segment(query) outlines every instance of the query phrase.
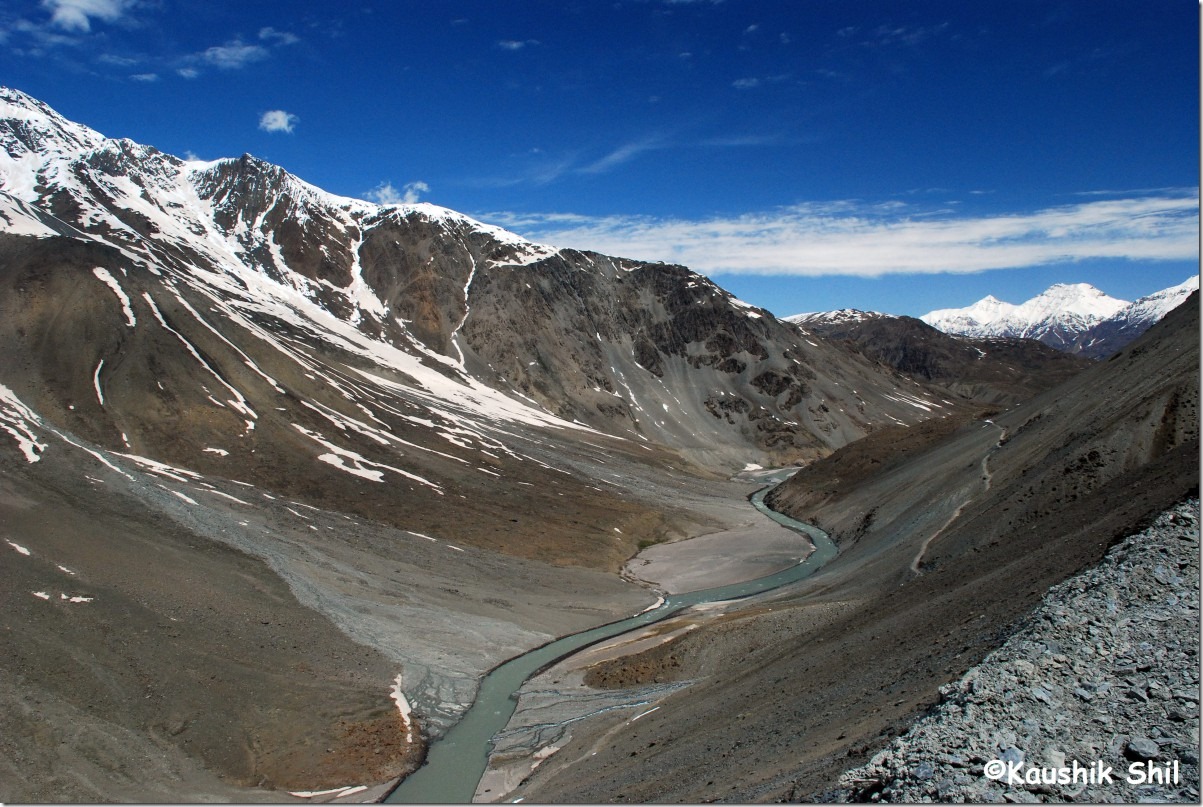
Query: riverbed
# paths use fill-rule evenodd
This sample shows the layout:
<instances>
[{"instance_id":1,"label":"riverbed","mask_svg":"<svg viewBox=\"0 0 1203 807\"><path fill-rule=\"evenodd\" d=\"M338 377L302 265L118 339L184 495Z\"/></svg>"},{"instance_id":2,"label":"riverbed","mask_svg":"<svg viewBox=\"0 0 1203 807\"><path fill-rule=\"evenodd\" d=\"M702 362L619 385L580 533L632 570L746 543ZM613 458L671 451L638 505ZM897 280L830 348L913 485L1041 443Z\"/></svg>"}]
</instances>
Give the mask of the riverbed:
<instances>
[{"instance_id":1,"label":"riverbed","mask_svg":"<svg viewBox=\"0 0 1203 807\"><path fill-rule=\"evenodd\" d=\"M687 608L712 602L732 600L772 590L807 577L835 557L837 548L822 531L769 510L763 503L764 495L792 471L785 471L771 477L772 482L751 497L751 503L762 513L782 525L807 536L814 548L802 561L762 577L726 585L670 595L656 608L620 621L564 637L501 664L483 679L476 700L461 720L430 748L425 765L404 780L384 801L391 803L470 803L487 765L493 737L507 725L517 706L515 694L528 678L562 658L583 648L665 619Z\"/></svg>"}]
</instances>

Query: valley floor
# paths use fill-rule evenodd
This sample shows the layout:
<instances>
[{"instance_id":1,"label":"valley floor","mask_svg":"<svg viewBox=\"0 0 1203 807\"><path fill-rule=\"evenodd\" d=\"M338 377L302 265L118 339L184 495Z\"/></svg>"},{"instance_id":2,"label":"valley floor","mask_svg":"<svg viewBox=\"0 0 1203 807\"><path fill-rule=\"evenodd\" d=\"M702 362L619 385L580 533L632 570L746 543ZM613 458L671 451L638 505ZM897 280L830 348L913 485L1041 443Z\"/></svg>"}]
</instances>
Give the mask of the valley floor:
<instances>
[{"instance_id":1,"label":"valley floor","mask_svg":"<svg viewBox=\"0 0 1203 807\"><path fill-rule=\"evenodd\" d=\"M940 688L940 705L865 765L841 776L839 789L779 793L794 801L1047 801L1134 802L1140 800L1199 801L1199 504L1196 498L1167 510L1154 525L1122 542L1098 565L1052 588L1015 635L957 681ZM609 801L628 800L623 790L655 776L671 747L690 745L719 772L739 753L752 762L740 724L749 715L728 701L708 700L699 680L707 661L687 652L674 653L672 644L722 613L723 604L712 604L704 613L694 612L581 652L532 679L523 687L519 710L498 742L491 766L477 793L476 801L559 800L582 789L573 776L591 775L598 755L621 746L644 765L612 769ZM1116 784L1011 786L985 777L983 764L996 759L1025 761L1028 767L1104 764L1116 770ZM672 711L684 698L706 710L714 723L730 727L730 732L707 732L704 748L684 737L665 738L650 728L660 711ZM1125 778L1133 762L1176 772L1173 784L1129 784ZM850 604L833 602L794 614L818 627L847 611ZM852 735L856 722L827 712L823 717ZM598 681L606 667L627 672L625 681ZM740 791L737 800L761 800L772 793ZM786 708L779 693L766 692L778 710ZM714 778L696 784L721 793ZM773 607L763 603L758 609L766 617Z\"/></svg>"}]
</instances>

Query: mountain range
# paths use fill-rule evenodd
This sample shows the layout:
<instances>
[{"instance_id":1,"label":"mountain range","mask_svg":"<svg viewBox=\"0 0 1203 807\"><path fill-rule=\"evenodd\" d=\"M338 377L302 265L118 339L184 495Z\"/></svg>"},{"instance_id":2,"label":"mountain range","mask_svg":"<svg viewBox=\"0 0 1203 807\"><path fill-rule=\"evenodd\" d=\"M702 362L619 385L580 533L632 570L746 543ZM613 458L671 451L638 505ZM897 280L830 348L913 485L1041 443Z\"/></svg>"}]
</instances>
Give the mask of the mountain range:
<instances>
[{"instance_id":1,"label":"mountain range","mask_svg":"<svg viewBox=\"0 0 1203 807\"><path fill-rule=\"evenodd\" d=\"M1130 302L1110 297L1087 283L1058 284L1017 306L989 296L966 308L934 310L919 318L923 321L946 333L980 338L999 337L1036 339L1058 349L1092 358L1104 358L1134 340L1200 287L1197 275L1180 284Z\"/></svg>"},{"instance_id":2,"label":"mountain range","mask_svg":"<svg viewBox=\"0 0 1203 807\"><path fill-rule=\"evenodd\" d=\"M460 213L428 204L380 205L330 194L252 155L207 162L181 159L128 140L110 139L17 90L0 88L0 550L7 652L0 659L0 801L265 801L405 776L473 701L481 675L510 656L653 605L658 596L619 574L647 547L748 529L749 473L769 464L861 469L816 499L783 494L782 507L825 522L843 543L887 544L876 525L895 524L900 542L841 603L880 618L878 587L904 573L917 525L970 504L983 449L998 439L984 419L1008 412L1011 499L990 501L991 514L1025 501L1015 529L1042 524L1072 499L1022 493L1025 462L1045 480L1059 462L1096 480L1071 494L1097 504L1099 485L1185 453L1197 433L1197 395L1190 397L1189 311L1148 332L1120 363L1149 395L1112 395L1106 433L1094 425L1089 390L1115 381L1099 366L1023 339L957 339L908 317L782 322L686 268L538 244ZM790 705L802 680L760 691L713 673L716 664L761 680L778 662L749 667L729 636L686 658L676 675L702 682L725 704L760 702L787 733L807 720ZM697 738L681 745L754 796L787 781L796 749L766 743L759 768L702 752L698 742L734 727L710 712L711 729L696 727L705 698L682 712L670 703L642 726ZM938 686L933 673L879 715L866 706L859 748ZM1183 492L1178 465L1169 479L1114 519L1116 530ZM870 468L900 473L879 516L858 491ZM783 601L793 639L815 604L793 592ZM921 569L955 568L961 538L937 547ZM740 602L704 632L768 612ZM657 797L713 797L718 791L666 785ZM940 667L943 676L968 666L988 642L974 639L973 652ZM682 757L667 778L702 784ZM849 694L874 670L843 668ZM1075 559L1040 578L1062 578L1086 561ZM752 634L774 647L772 625L760 621ZM1042 416L1061 395L1079 408ZM931 492L954 469L951 496ZM639 772L625 755L623 777Z\"/></svg>"}]
</instances>

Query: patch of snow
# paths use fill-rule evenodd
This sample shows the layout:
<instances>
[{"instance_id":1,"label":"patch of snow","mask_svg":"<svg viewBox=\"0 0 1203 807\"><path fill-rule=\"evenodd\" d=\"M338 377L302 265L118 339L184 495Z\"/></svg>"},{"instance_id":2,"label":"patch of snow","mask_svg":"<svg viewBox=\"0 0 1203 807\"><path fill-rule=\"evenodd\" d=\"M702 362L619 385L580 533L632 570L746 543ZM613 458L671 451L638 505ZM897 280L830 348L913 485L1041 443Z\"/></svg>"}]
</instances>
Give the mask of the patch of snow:
<instances>
[{"instance_id":1,"label":"patch of snow","mask_svg":"<svg viewBox=\"0 0 1203 807\"><path fill-rule=\"evenodd\" d=\"M14 438L28 463L33 463L38 461L42 452L46 450L48 444L40 443L33 428L35 424L40 424L40 419L30 408L23 404L11 390L0 383L0 427Z\"/></svg>"},{"instance_id":2,"label":"patch of snow","mask_svg":"<svg viewBox=\"0 0 1203 807\"><path fill-rule=\"evenodd\" d=\"M118 298L121 303L127 326L132 328L136 326L136 319L132 308L131 301L118 282L107 270L102 267L95 267L92 272L97 278L111 289Z\"/></svg>"},{"instance_id":3,"label":"patch of snow","mask_svg":"<svg viewBox=\"0 0 1203 807\"><path fill-rule=\"evenodd\" d=\"M395 679L390 695L396 704L403 724L406 732L406 742L412 744L414 737L414 727L412 717L412 709L402 689L403 683L403 674L398 674Z\"/></svg>"},{"instance_id":4,"label":"patch of snow","mask_svg":"<svg viewBox=\"0 0 1203 807\"><path fill-rule=\"evenodd\" d=\"M188 496L178 491L172 490L168 491L191 505L198 506L198 502L192 499Z\"/></svg>"},{"instance_id":5,"label":"patch of snow","mask_svg":"<svg viewBox=\"0 0 1203 807\"><path fill-rule=\"evenodd\" d=\"M100 406L104 406L104 398L100 382L100 374L104 363L104 359L101 359L94 372L94 386Z\"/></svg>"},{"instance_id":6,"label":"patch of snow","mask_svg":"<svg viewBox=\"0 0 1203 807\"><path fill-rule=\"evenodd\" d=\"M347 473L376 482L383 482L383 471L387 470L427 486L440 495L444 493L441 487L419 476L395 467L371 461L352 451L338 446L324 439L319 433L311 431L297 424L293 424L294 428L331 452L319 455L317 459L340 469Z\"/></svg>"},{"instance_id":7,"label":"patch of snow","mask_svg":"<svg viewBox=\"0 0 1203 807\"><path fill-rule=\"evenodd\" d=\"M639 719L659 709L661 706L656 706L632 718L629 722L634 722Z\"/></svg>"},{"instance_id":8,"label":"patch of snow","mask_svg":"<svg viewBox=\"0 0 1203 807\"><path fill-rule=\"evenodd\" d=\"M11 541L6 541L9 545L11 547L20 554L27 556L30 556L31 554L30 550L22 546Z\"/></svg>"}]
</instances>

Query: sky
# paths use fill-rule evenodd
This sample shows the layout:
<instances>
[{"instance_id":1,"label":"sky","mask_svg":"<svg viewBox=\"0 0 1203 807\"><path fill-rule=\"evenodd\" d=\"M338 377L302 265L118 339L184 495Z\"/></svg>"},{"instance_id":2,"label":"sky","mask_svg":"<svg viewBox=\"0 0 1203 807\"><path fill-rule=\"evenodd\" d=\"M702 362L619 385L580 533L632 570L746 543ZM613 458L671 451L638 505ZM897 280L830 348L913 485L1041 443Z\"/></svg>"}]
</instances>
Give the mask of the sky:
<instances>
[{"instance_id":1,"label":"sky","mask_svg":"<svg viewBox=\"0 0 1203 807\"><path fill-rule=\"evenodd\" d=\"M989 294L1018 304L1055 283L1088 283L1127 301L1178 283L1199 271L1199 7L1195 0L856 0L665 0L364 3L134 0L7 0L0 9L0 83L34 95L74 121L181 156L207 160L253 153L332 193L386 203L423 201L448 207L544 243L690 266L745 300L779 315L849 307L917 316L934 309L966 306Z\"/></svg>"}]
</instances>

